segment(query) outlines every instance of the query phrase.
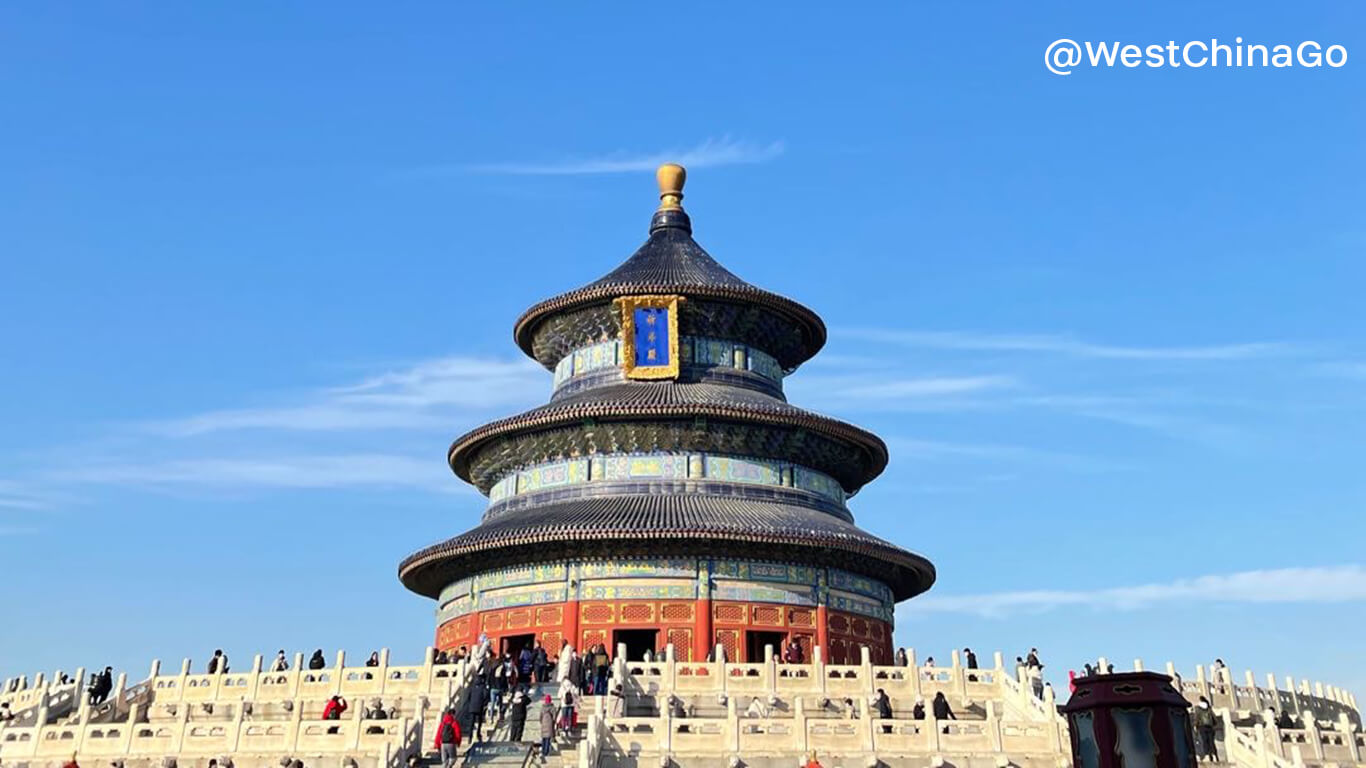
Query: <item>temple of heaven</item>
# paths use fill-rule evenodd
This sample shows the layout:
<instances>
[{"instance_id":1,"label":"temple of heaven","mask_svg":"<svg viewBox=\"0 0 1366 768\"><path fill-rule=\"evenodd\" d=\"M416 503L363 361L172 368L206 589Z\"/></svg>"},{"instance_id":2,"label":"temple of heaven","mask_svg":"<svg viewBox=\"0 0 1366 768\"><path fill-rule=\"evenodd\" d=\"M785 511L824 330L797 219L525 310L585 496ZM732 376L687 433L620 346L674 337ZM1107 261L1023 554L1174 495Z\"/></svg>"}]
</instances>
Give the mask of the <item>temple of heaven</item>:
<instances>
[{"instance_id":1,"label":"temple of heaven","mask_svg":"<svg viewBox=\"0 0 1366 768\"><path fill-rule=\"evenodd\" d=\"M408 556L398 568L405 587L438 601L436 643L443 650L471 644L483 633L499 648L515 650L538 639L553 657L565 640L578 648L625 645L633 659L672 644L678 660L701 660L719 644L730 661L762 661L765 645L780 649L794 639L809 658L817 645L829 663L855 663L867 646L875 663L892 663L893 606L930 588L936 572L928 560L863 531L855 523L846 501L882 472L888 459L886 445L872 432L787 404L782 381L823 347L827 333L821 318L799 303L748 284L720 265L693 239L690 218L681 206L685 170L670 163L657 171L661 202L651 221L648 239L630 258L599 280L533 305L515 323L514 338L523 351L554 374L550 403L479 427L454 440L447 457L454 473L489 497L479 526Z\"/></svg>"}]
</instances>

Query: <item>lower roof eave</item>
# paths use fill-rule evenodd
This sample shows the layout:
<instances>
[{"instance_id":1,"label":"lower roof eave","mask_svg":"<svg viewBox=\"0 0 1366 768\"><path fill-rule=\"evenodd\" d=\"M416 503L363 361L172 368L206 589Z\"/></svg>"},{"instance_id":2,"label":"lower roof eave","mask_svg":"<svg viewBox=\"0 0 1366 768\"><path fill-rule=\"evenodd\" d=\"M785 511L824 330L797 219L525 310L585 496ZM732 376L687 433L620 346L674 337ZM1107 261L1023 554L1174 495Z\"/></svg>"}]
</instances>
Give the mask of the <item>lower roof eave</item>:
<instances>
[{"instance_id":1,"label":"lower roof eave","mask_svg":"<svg viewBox=\"0 0 1366 768\"><path fill-rule=\"evenodd\" d=\"M588 554L594 549L620 549L625 554L638 554L647 549L662 554L685 554L684 550L713 551L712 547L740 544L773 548L788 556L797 556L857 572L888 583L896 603L926 592L936 580L936 569L928 559L897 547L839 546L837 542L818 542L792 535L719 533L708 531L595 531L592 539L570 538L575 532L537 532L505 539L480 542L464 546L454 544L461 537L424 549L406 558L399 566L399 578L410 591L435 599L447 585L478 572L515 562L540 562L579 553ZM752 552L747 555L763 559L776 553ZM853 558L853 562L834 562L839 556Z\"/></svg>"}]
</instances>

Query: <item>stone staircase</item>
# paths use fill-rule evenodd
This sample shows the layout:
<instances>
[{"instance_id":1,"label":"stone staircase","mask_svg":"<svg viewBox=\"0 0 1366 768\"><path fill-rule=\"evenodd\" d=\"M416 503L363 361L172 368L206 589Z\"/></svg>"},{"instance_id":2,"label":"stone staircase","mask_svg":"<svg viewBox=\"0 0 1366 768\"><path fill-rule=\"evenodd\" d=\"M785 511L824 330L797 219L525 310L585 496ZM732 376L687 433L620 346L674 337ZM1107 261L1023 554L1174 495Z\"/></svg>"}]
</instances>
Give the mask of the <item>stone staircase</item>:
<instances>
[{"instance_id":1,"label":"stone staircase","mask_svg":"<svg viewBox=\"0 0 1366 768\"><path fill-rule=\"evenodd\" d=\"M581 715L581 723L569 732L559 731L553 742L553 752L549 759L544 761L539 756L540 733L539 714L544 696L550 695L553 702L559 702L560 688L559 683L531 684L526 690L531 698L522 740L515 742L510 740L510 721L507 715L509 704L504 704L502 716L492 720L486 718L482 741L470 744L459 765L474 768L494 766L555 765L575 768L579 765L578 748L586 733L585 715ZM593 698L580 702L580 712L591 712L596 705Z\"/></svg>"}]
</instances>

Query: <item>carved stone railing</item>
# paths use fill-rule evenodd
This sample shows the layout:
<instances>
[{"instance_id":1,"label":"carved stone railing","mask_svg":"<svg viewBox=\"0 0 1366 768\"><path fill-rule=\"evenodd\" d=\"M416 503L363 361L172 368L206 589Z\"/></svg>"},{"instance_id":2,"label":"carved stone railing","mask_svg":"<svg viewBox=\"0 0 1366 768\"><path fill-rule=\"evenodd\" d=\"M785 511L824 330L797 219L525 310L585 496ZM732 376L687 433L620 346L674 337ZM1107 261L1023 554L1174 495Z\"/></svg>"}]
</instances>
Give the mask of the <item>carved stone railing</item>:
<instances>
[{"instance_id":1,"label":"carved stone railing","mask_svg":"<svg viewBox=\"0 0 1366 768\"><path fill-rule=\"evenodd\" d=\"M468 664L435 665L431 648L419 666L390 666L385 652L378 667L347 667L342 663L326 670L291 670L277 673L261 672L259 656L250 672L213 675L190 675L185 661L178 675L160 675L157 663L148 679L124 689L122 675L110 701L92 707L84 699L72 717L63 722L38 722L0 727L0 760L67 759L73 753L101 758L137 759L184 755L188 756L326 754L368 757L377 768L399 768L407 754L419 750L444 705L460 706L468 690L472 669ZM365 719L365 699L386 696L392 705L403 699L402 716L392 719ZM345 720L322 721L322 706L331 695L342 695L353 702Z\"/></svg>"}]
</instances>

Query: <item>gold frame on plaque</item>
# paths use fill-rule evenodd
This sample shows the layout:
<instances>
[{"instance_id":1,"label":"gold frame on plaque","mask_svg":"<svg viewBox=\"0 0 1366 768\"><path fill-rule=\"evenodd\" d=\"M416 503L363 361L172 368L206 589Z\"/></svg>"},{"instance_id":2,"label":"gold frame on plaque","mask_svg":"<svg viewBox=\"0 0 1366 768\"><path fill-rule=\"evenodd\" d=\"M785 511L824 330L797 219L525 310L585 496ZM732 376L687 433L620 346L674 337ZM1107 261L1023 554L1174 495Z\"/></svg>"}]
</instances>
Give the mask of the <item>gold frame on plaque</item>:
<instances>
[{"instance_id":1,"label":"gold frame on plaque","mask_svg":"<svg viewBox=\"0 0 1366 768\"><path fill-rule=\"evenodd\" d=\"M644 295L617 298L615 302L620 312L621 336L623 355L622 364L625 377L633 379L664 379L677 378L680 370L679 349L679 305L685 298L677 295ZM666 365L648 366L635 365L635 320L634 311L639 308L666 309L669 317L668 332L669 361Z\"/></svg>"}]
</instances>

